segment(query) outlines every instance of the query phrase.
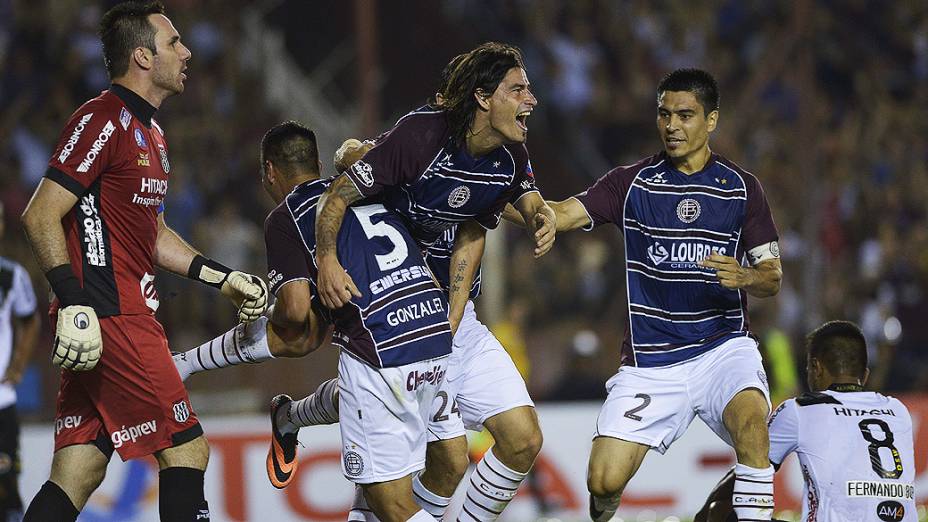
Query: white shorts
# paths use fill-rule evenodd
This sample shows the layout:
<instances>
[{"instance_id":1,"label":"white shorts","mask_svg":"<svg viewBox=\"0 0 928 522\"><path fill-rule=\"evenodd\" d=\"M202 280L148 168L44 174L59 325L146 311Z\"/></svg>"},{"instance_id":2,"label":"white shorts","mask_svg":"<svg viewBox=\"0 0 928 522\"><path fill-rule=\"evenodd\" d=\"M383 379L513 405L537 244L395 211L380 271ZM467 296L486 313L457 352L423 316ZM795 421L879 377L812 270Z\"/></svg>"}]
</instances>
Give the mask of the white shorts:
<instances>
[{"instance_id":1,"label":"white shorts","mask_svg":"<svg viewBox=\"0 0 928 522\"><path fill-rule=\"evenodd\" d=\"M732 442L723 422L723 411L732 398L740 391L750 388L757 388L765 395L769 413L770 405L768 385L757 344L751 337L739 337L726 342L714 349L693 359L673 366L645 368L623 366L606 384L608 395L597 421L595 437L605 436L648 445L662 454L682 435L697 415L730 446Z\"/></svg>"},{"instance_id":2,"label":"white shorts","mask_svg":"<svg viewBox=\"0 0 928 522\"><path fill-rule=\"evenodd\" d=\"M450 356L410 364L393 368L374 368L362 362L343 350L339 358L339 401L343 472L348 480L360 484L384 482L404 477L424 467L427 439L427 425L431 406L445 382Z\"/></svg>"},{"instance_id":3,"label":"white shorts","mask_svg":"<svg viewBox=\"0 0 928 522\"><path fill-rule=\"evenodd\" d=\"M480 431L485 420L500 413L522 406L535 407L523 379L505 349L488 328L477 319L473 301L468 301L462 320L453 340L452 362L444 388L449 396L436 398L429 424L429 441L450 439L464 434L464 428Z\"/></svg>"}]
</instances>

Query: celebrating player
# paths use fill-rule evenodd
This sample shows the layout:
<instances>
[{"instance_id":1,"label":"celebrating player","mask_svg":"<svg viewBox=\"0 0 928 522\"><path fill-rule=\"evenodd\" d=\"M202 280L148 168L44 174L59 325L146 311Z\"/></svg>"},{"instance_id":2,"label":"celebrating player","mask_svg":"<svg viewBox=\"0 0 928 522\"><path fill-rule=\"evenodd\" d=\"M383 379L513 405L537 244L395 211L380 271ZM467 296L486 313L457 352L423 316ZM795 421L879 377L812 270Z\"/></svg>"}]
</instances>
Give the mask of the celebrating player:
<instances>
[{"instance_id":1,"label":"celebrating player","mask_svg":"<svg viewBox=\"0 0 928 522\"><path fill-rule=\"evenodd\" d=\"M23 225L36 257L56 296L52 309L57 322L53 362L62 368L56 415L55 452L50 476L24 514L27 521L73 521L102 480L114 449L124 460L154 454L159 465L160 519L180 521L209 520L209 513L203 492L203 478L208 459L208 446L171 358L163 329L153 315L159 300L154 288L155 266L212 285L239 305L239 319L252 320L264 313L267 290L259 278L232 270L199 254L166 225L162 208L171 168L164 133L152 117L164 99L184 91L185 71L191 54L159 3L125 2L105 13L100 28L105 64L112 82L111 88L76 110L62 133L46 174L23 215Z\"/></svg>"},{"instance_id":2,"label":"celebrating player","mask_svg":"<svg viewBox=\"0 0 928 522\"><path fill-rule=\"evenodd\" d=\"M762 494L763 503L734 506L741 520L769 520L772 512L773 469L767 460L768 442L765 422L769 407L769 394L757 344L748 331L747 296L768 297L778 293L781 277L777 231L760 183L754 176L709 149L708 139L719 119L719 96L715 79L698 69L680 69L663 78L657 90L657 125L665 151L632 165L611 170L584 193L551 205L557 213L557 230L589 229L609 222L618 226L624 234L629 309L620 370L606 383L609 394L598 419L589 463L590 517L596 521L608 521L617 509L622 491L641 464L648 449L664 453L697 415L737 451L736 479ZM741 266L745 256L752 266Z\"/></svg>"},{"instance_id":3,"label":"celebrating player","mask_svg":"<svg viewBox=\"0 0 928 522\"><path fill-rule=\"evenodd\" d=\"M476 293L473 285L482 255L486 230L496 227L505 202L512 202L522 215L535 242L535 256L541 256L553 246L555 218L535 188L527 153L523 144L527 136L526 121L537 101L531 92L518 48L489 42L454 60L439 106L427 106L404 117L326 190L317 222L320 298L325 305L336 310L358 292L355 284L338 263L334 240L347 206L364 197L379 195L388 207L400 214L421 246L429 248L430 264L436 247L447 246L446 266L432 265L439 280L449 292L449 320L455 333L453 375L449 384L467 427L486 426L496 441L472 475L462 517L493 521L511 500L541 447L541 434L532 403L522 379L508 355L486 327L477 320L470 298ZM428 470L444 469L441 481L423 482L422 497L427 495L436 515L442 513L456 484L459 448L451 442L431 446ZM455 401L445 399L443 408L432 417L436 420L453 417ZM460 439L443 433L433 422L432 434L442 441Z\"/></svg>"},{"instance_id":4,"label":"celebrating player","mask_svg":"<svg viewBox=\"0 0 928 522\"><path fill-rule=\"evenodd\" d=\"M804 478L802 521L892 520L901 522L918 520L915 501L915 472L912 422L908 410L898 399L862 389L868 377L866 341L860 329L852 323L844 321L830 321L812 332L807 339L807 380L812 391L783 402L769 418L770 461L776 469L790 453L797 453ZM729 473L714 490L695 520L704 522L732 520L731 500L750 495L751 490L734 492L734 477Z\"/></svg>"}]
</instances>

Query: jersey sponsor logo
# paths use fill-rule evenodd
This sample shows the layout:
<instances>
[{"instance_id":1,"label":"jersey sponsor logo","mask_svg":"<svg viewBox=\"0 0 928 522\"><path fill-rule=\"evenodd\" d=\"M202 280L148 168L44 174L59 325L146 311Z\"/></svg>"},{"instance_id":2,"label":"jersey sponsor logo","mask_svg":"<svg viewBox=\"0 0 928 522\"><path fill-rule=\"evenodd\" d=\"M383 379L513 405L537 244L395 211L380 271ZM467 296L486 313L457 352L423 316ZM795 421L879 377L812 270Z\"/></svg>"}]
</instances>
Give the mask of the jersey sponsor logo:
<instances>
[{"instance_id":1,"label":"jersey sponsor logo","mask_svg":"<svg viewBox=\"0 0 928 522\"><path fill-rule=\"evenodd\" d=\"M648 256L655 266L659 265L669 260L671 268L698 268L697 263L712 254L726 255L726 247L721 247L707 243L689 242L672 242L669 252L661 242L655 241L647 250Z\"/></svg>"},{"instance_id":2,"label":"jersey sponsor logo","mask_svg":"<svg viewBox=\"0 0 928 522\"><path fill-rule=\"evenodd\" d=\"M151 435L157 433L157 427L156 420L152 420L127 428L123 425L120 430L111 433L111 440L115 448L120 448L126 443L135 443L140 437Z\"/></svg>"},{"instance_id":3,"label":"jersey sponsor logo","mask_svg":"<svg viewBox=\"0 0 928 522\"><path fill-rule=\"evenodd\" d=\"M62 163L69 157L80 136L84 130L87 124L92 119L93 113L88 113L82 117L76 126L67 142L60 153L58 157L59 162Z\"/></svg>"},{"instance_id":4,"label":"jersey sponsor logo","mask_svg":"<svg viewBox=\"0 0 928 522\"><path fill-rule=\"evenodd\" d=\"M160 304L154 282L155 276L146 272L140 280L140 291L145 303L153 312L157 310Z\"/></svg>"},{"instance_id":5,"label":"jersey sponsor logo","mask_svg":"<svg viewBox=\"0 0 928 522\"><path fill-rule=\"evenodd\" d=\"M522 181L520 185L522 189L527 191L533 188L532 183L532 181L528 179Z\"/></svg>"},{"instance_id":6,"label":"jersey sponsor logo","mask_svg":"<svg viewBox=\"0 0 928 522\"><path fill-rule=\"evenodd\" d=\"M268 283L270 287L274 287L276 284L280 283L283 278L283 274L279 273L275 270L273 270L268 273Z\"/></svg>"},{"instance_id":7,"label":"jersey sponsor logo","mask_svg":"<svg viewBox=\"0 0 928 522\"><path fill-rule=\"evenodd\" d=\"M692 223L701 215L701 207L698 201L694 199L688 198L681 201L678 205L676 210L678 219L685 223Z\"/></svg>"},{"instance_id":8,"label":"jersey sponsor logo","mask_svg":"<svg viewBox=\"0 0 928 522\"><path fill-rule=\"evenodd\" d=\"M343 456L345 472L350 476L356 477L361 475L364 470L364 463L361 455L353 451L346 451Z\"/></svg>"},{"instance_id":9,"label":"jersey sponsor logo","mask_svg":"<svg viewBox=\"0 0 928 522\"><path fill-rule=\"evenodd\" d=\"M654 175L644 180L646 183L653 184L664 184L668 183L668 180L664 179L664 172L659 172Z\"/></svg>"},{"instance_id":10,"label":"jersey sponsor logo","mask_svg":"<svg viewBox=\"0 0 928 522\"><path fill-rule=\"evenodd\" d=\"M188 406L186 401L180 401L180 402L173 404L173 411L175 420L179 423L183 423L187 421L190 416L190 410Z\"/></svg>"},{"instance_id":11,"label":"jersey sponsor logo","mask_svg":"<svg viewBox=\"0 0 928 522\"><path fill-rule=\"evenodd\" d=\"M422 265L403 268L394 271L389 274L374 281L369 286L370 290L373 295L379 294L392 287L402 283L426 277L431 278L431 273L427 267Z\"/></svg>"},{"instance_id":12,"label":"jersey sponsor logo","mask_svg":"<svg viewBox=\"0 0 928 522\"><path fill-rule=\"evenodd\" d=\"M137 165L143 167L150 167L150 157L148 153L140 152L138 156Z\"/></svg>"},{"instance_id":13,"label":"jersey sponsor logo","mask_svg":"<svg viewBox=\"0 0 928 522\"><path fill-rule=\"evenodd\" d=\"M79 165L76 170L82 173L87 172L96 159L103 147L108 141L111 135L115 132L116 128L112 121L110 119L103 128L84 159Z\"/></svg>"},{"instance_id":14,"label":"jersey sponsor logo","mask_svg":"<svg viewBox=\"0 0 928 522\"><path fill-rule=\"evenodd\" d=\"M122 107L120 113L119 120L121 125L124 130L126 130L131 122L132 117L128 110L124 107Z\"/></svg>"},{"instance_id":15,"label":"jersey sponsor logo","mask_svg":"<svg viewBox=\"0 0 928 522\"><path fill-rule=\"evenodd\" d=\"M768 420L768 427L772 424L775 419L785 408L787 403L783 402L778 406L770 416Z\"/></svg>"},{"instance_id":16,"label":"jersey sponsor logo","mask_svg":"<svg viewBox=\"0 0 928 522\"><path fill-rule=\"evenodd\" d=\"M386 315L386 319L389 325L396 326L411 321L421 319L427 316L433 315L444 311L441 298L436 298L412 304L402 307L390 312Z\"/></svg>"},{"instance_id":17,"label":"jersey sponsor logo","mask_svg":"<svg viewBox=\"0 0 928 522\"><path fill-rule=\"evenodd\" d=\"M888 522L895 522L902 521L904 518L906 513L905 508L902 504L896 501L889 500L880 503L877 507L876 513L880 520Z\"/></svg>"},{"instance_id":18,"label":"jersey sponsor logo","mask_svg":"<svg viewBox=\"0 0 928 522\"><path fill-rule=\"evenodd\" d=\"M350 168L359 182L360 181L365 187L372 187L374 184L374 180L371 165L361 160L359 160L353 164Z\"/></svg>"},{"instance_id":19,"label":"jersey sponsor logo","mask_svg":"<svg viewBox=\"0 0 928 522\"><path fill-rule=\"evenodd\" d=\"M170 171L170 165L167 154L166 150L163 144L159 143L157 144L159 151L160 159L162 168L165 174L168 174Z\"/></svg>"},{"instance_id":20,"label":"jersey sponsor logo","mask_svg":"<svg viewBox=\"0 0 928 522\"><path fill-rule=\"evenodd\" d=\"M451 191L448 198L448 205L452 208L458 208L467 203L471 195L469 187L465 186L460 186Z\"/></svg>"},{"instance_id":21,"label":"jersey sponsor logo","mask_svg":"<svg viewBox=\"0 0 928 522\"><path fill-rule=\"evenodd\" d=\"M426 384L431 385L436 385L441 383L446 373L446 369L439 365L435 365L432 369L422 372L415 370L408 373L406 384L407 391L415 391L421 386Z\"/></svg>"},{"instance_id":22,"label":"jersey sponsor logo","mask_svg":"<svg viewBox=\"0 0 928 522\"><path fill-rule=\"evenodd\" d=\"M843 408L833 407L835 415L840 415L853 417L858 416L877 416L881 415L890 416L896 416L894 410L890 409L878 409L864 410L852 408Z\"/></svg>"},{"instance_id":23,"label":"jersey sponsor logo","mask_svg":"<svg viewBox=\"0 0 928 522\"><path fill-rule=\"evenodd\" d=\"M92 194L87 194L80 201L79 207L83 216L82 222L84 233L83 241L86 248L85 256L88 264L99 267L106 266L106 247L103 235L103 226L96 205L95 196Z\"/></svg>"},{"instance_id":24,"label":"jersey sponsor logo","mask_svg":"<svg viewBox=\"0 0 928 522\"><path fill-rule=\"evenodd\" d=\"M649 257L655 266L659 265L669 257L669 254L665 247L659 242L656 242L647 248L647 253Z\"/></svg>"},{"instance_id":25,"label":"jersey sponsor logo","mask_svg":"<svg viewBox=\"0 0 928 522\"><path fill-rule=\"evenodd\" d=\"M146 140L141 130L137 128L134 131L134 138L138 146L143 149L147 149L148 145Z\"/></svg>"},{"instance_id":26,"label":"jersey sponsor logo","mask_svg":"<svg viewBox=\"0 0 928 522\"><path fill-rule=\"evenodd\" d=\"M71 415L61 418L55 418L55 434L56 436L62 432L63 430L76 428L81 425L82 420L82 416L78 415Z\"/></svg>"},{"instance_id":27,"label":"jersey sponsor logo","mask_svg":"<svg viewBox=\"0 0 928 522\"><path fill-rule=\"evenodd\" d=\"M913 484L883 481L861 480L853 480L846 483L847 488L846 493L848 497L870 497L894 499L894 498L901 499L914 500L915 496L915 489Z\"/></svg>"}]
</instances>

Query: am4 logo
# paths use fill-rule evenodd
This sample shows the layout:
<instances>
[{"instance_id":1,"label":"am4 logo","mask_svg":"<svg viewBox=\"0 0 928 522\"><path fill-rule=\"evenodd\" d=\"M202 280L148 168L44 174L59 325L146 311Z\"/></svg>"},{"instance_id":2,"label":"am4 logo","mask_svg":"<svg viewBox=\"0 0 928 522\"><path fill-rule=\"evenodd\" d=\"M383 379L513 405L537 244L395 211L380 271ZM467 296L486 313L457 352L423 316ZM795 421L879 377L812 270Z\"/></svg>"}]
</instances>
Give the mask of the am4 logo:
<instances>
[{"instance_id":1,"label":"am4 logo","mask_svg":"<svg viewBox=\"0 0 928 522\"><path fill-rule=\"evenodd\" d=\"M897 522L902 521L905 515L905 509L903 505L896 501L883 501L877 507L877 514L880 520L888 522Z\"/></svg>"}]
</instances>

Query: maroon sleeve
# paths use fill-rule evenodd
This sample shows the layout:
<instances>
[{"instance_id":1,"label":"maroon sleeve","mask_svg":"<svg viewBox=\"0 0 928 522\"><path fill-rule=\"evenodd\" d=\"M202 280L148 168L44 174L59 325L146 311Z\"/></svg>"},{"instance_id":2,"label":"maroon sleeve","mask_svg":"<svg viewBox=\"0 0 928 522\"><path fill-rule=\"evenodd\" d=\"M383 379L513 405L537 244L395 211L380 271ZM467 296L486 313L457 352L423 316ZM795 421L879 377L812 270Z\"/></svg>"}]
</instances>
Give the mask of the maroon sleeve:
<instances>
[{"instance_id":1,"label":"maroon sleeve","mask_svg":"<svg viewBox=\"0 0 928 522\"><path fill-rule=\"evenodd\" d=\"M474 218L480 225L489 230L495 229L500 224L502 212L507 202L514 204L521 197L531 192L538 192L529 158L527 148L523 145L513 147L505 147L511 156L514 163L514 175L512 185L504 198L496 201L493 207L486 213Z\"/></svg>"},{"instance_id":2,"label":"maroon sleeve","mask_svg":"<svg viewBox=\"0 0 928 522\"><path fill-rule=\"evenodd\" d=\"M402 119L389 131L377 139L375 146L360 160L350 166L346 173L361 194L367 196L378 194L386 187L403 185L414 182L430 164L449 135L443 112L435 112L413 113Z\"/></svg>"},{"instance_id":3,"label":"maroon sleeve","mask_svg":"<svg viewBox=\"0 0 928 522\"><path fill-rule=\"evenodd\" d=\"M46 176L79 197L83 194L86 190L118 157L117 152L118 129L116 118L112 117L112 112L102 100L92 100L79 108L70 118L59 137L52 156L49 161Z\"/></svg>"},{"instance_id":4,"label":"maroon sleeve","mask_svg":"<svg viewBox=\"0 0 928 522\"><path fill-rule=\"evenodd\" d=\"M612 223L621 227L623 218L625 197L638 170L626 167L617 167L600 177L590 188L574 197L583 205L591 220L591 224L583 229L590 230L595 227L607 223Z\"/></svg>"},{"instance_id":5,"label":"maroon sleeve","mask_svg":"<svg viewBox=\"0 0 928 522\"><path fill-rule=\"evenodd\" d=\"M758 179L749 173L744 173L743 177L746 185L747 198L745 219L742 234L742 240L745 250L749 250L758 246L779 240L778 232L764 191Z\"/></svg>"},{"instance_id":6,"label":"maroon sleeve","mask_svg":"<svg viewBox=\"0 0 928 522\"><path fill-rule=\"evenodd\" d=\"M311 261L300 236L285 204L281 204L269 215L265 222L265 240L267 253L268 273L268 279L271 291L276 295L277 291L287 282L300 279L310 280L311 273L309 268Z\"/></svg>"}]
</instances>

